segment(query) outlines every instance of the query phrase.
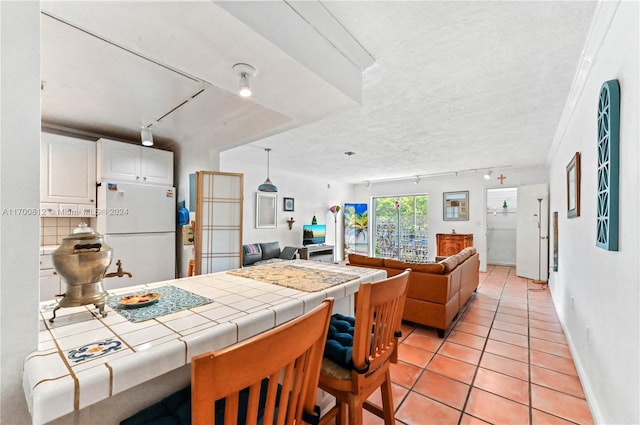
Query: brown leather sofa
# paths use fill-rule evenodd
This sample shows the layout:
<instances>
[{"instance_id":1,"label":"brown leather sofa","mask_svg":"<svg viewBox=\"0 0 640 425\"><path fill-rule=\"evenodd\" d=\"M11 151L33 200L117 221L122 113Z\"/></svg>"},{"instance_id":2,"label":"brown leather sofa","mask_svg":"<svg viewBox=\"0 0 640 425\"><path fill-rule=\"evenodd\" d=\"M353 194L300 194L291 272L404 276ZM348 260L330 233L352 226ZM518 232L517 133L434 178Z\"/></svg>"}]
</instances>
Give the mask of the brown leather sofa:
<instances>
[{"instance_id":1,"label":"brown leather sofa","mask_svg":"<svg viewBox=\"0 0 640 425\"><path fill-rule=\"evenodd\" d=\"M461 310L471 297L472 293L476 290L479 282L479 255L474 247L468 247L456 254L445 258L438 262L432 263L413 263L384 258L376 258L355 254L349 254L348 265L386 270L389 277L396 275L408 268L412 270L409 279L409 287L402 319L436 328L440 338L444 337L445 332L457 314Z\"/></svg>"}]
</instances>

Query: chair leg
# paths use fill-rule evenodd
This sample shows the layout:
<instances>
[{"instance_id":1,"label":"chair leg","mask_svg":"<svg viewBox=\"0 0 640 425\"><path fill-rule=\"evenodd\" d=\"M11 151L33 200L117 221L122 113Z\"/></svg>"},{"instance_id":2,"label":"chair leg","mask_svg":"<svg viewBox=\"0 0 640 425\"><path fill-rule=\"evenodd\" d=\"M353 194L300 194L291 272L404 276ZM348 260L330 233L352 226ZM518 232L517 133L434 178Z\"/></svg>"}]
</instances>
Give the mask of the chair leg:
<instances>
[{"instance_id":1,"label":"chair leg","mask_svg":"<svg viewBox=\"0 0 640 425\"><path fill-rule=\"evenodd\" d=\"M357 397L350 397L349 402L349 425L363 425L363 402Z\"/></svg>"},{"instance_id":2,"label":"chair leg","mask_svg":"<svg viewBox=\"0 0 640 425\"><path fill-rule=\"evenodd\" d=\"M347 403L343 402L338 402L338 412L336 418L336 425L347 425L348 423L347 412L348 408Z\"/></svg>"},{"instance_id":3,"label":"chair leg","mask_svg":"<svg viewBox=\"0 0 640 425\"><path fill-rule=\"evenodd\" d=\"M385 374L385 380L381 387L382 398L383 412L383 417L386 425L395 425L395 417L392 392L390 371L388 369Z\"/></svg>"}]
</instances>

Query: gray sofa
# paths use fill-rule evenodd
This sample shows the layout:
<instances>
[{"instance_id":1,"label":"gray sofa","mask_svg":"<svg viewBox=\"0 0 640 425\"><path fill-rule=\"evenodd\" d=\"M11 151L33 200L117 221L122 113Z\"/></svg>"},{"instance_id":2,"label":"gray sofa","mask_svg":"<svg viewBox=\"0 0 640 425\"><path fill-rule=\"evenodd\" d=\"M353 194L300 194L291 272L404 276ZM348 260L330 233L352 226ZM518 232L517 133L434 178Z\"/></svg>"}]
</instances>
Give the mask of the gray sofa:
<instances>
[{"instance_id":1,"label":"gray sofa","mask_svg":"<svg viewBox=\"0 0 640 425\"><path fill-rule=\"evenodd\" d=\"M293 259L297 258L298 248L294 247L288 246L281 250L278 242L259 243L243 245L243 267L265 264Z\"/></svg>"}]
</instances>

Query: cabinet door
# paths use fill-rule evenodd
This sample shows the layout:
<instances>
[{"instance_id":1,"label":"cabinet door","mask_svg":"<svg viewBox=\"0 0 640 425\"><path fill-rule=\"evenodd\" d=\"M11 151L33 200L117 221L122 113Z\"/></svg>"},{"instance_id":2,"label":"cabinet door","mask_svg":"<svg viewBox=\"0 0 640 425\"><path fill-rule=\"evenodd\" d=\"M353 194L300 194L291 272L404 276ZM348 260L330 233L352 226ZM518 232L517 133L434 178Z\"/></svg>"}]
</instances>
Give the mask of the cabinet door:
<instances>
[{"instance_id":1,"label":"cabinet door","mask_svg":"<svg viewBox=\"0 0 640 425\"><path fill-rule=\"evenodd\" d=\"M173 152L141 147L141 169L142 181L146 183L173 185Z\"/></svg>"},{"instance_id":2,"label":"cabinet door","mask_svg":"<svg viewBox=\"0 0 640 425\"><path fill-rule=\"evenodd\" d=\"M41 140L41 202L50 203L85 204L95 206L96 182L96 142L48 133L42 133Z\"/></svg>"},{"instance_id":3,"label":"cabinet door","mask_svg":"<svg viewBox=\"0 0 640 425\"><path fill-rule=\"evenodd\" d=\"M98 140L99 158L100 164L98 177L100 181L113 180L121 181L142 182L140 159L141 151L141 147L131 144L123 143L105 139Z\"/></svg>"},{"instance_id":4,"label":"cabinet door","mask_svg":"<svg viewBox=\"0 0 640 425\"><path fill-rule=\"evenodd\" d=\"M61 293L61 281L59 276L54 269L48 269L44 270L40 270L40 301L44 301L53 300L55 296Z\"/></svg>"}]
</instances>

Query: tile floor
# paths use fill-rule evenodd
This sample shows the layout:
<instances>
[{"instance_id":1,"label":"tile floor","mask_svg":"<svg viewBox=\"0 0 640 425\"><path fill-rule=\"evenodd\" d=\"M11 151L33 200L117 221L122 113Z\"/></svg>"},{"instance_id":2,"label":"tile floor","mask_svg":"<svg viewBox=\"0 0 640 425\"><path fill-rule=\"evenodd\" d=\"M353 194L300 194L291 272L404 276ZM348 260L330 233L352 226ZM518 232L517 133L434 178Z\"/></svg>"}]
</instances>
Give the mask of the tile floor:
<instances>
[{"instance_id":1,"label":"tile floor","mask_svg":"<svg viewBox=\"0 0 640 425\"><path fill-rule=\"evenodd\" d=\"M407 323L403 325L403 340L399 348L399 362L391 367L397 423L406 425L457 424L593 424L588 406L548 290L526 279L515 275L515 268L489 265L487 273L480 273L480 284L477 292L444 339L438 338L434 329ZM365 411L365 424L384 424L383 420ZM380 392L376 391L370 398L380 404Z\"/></svg>"}]
</instances>

